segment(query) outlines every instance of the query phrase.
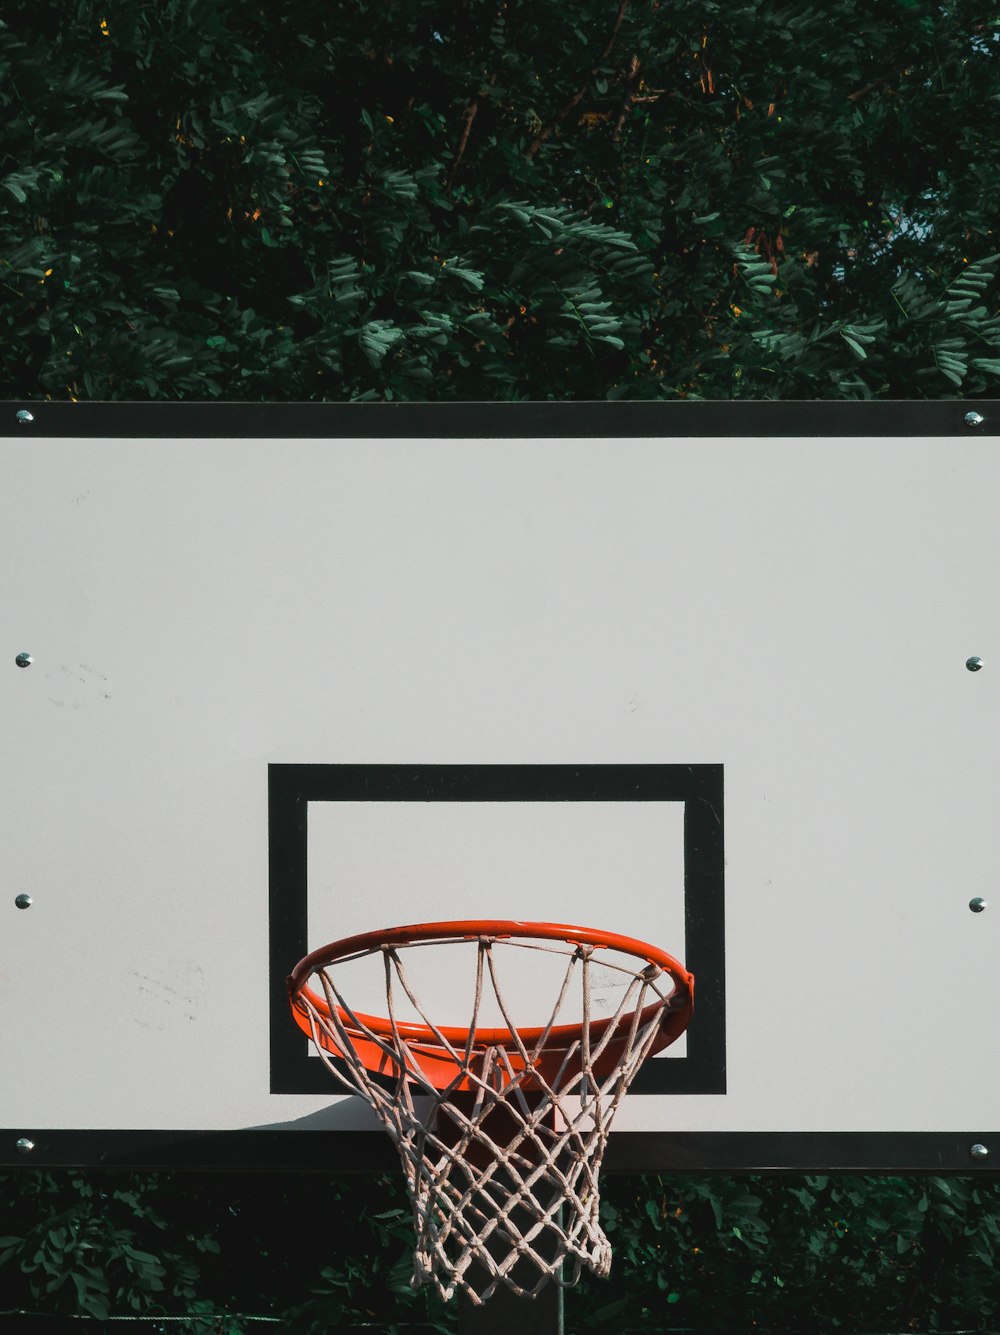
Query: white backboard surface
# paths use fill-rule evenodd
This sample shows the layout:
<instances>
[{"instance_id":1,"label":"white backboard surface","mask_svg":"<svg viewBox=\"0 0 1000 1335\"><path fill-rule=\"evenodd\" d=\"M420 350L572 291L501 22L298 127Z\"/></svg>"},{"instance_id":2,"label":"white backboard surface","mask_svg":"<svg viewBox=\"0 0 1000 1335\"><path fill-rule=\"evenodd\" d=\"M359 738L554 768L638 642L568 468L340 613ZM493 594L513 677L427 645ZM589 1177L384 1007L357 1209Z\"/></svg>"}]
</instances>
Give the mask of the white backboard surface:
<instances>
[{"instance_id":1,"label":"white backboard surface","mask_svg":"<svg viewBox=\"0 0 1000 1335\"><path fill-rule=\"evenodd\" d=\"M114 1161L136 1135L135 1159L168 1162L184 1142L231 1160L261 1132L275 1163L306 1135L356 1148L377 1125L358 1099L338 1094L284 1011L280 983L301 952L348 934L405 922L477 916L576 922L646 938L683 959L697 975L696 1012L687 1040L651 1062L615 1122L623 1164L760 1166L834 1162L846 1143L859 1167L895 1164L891 1144L930 1144L940 1166L966 1167L972 1142L999 1145L999 908L970 912L973 896L989 899L1000 861L997 725L1000 453L990 437L713 439L3 439L0 692L6 760L0 831L3 1162L16 1162L15 1141L32 1137L38 1161Z\"/></svg>"}]
</instances>

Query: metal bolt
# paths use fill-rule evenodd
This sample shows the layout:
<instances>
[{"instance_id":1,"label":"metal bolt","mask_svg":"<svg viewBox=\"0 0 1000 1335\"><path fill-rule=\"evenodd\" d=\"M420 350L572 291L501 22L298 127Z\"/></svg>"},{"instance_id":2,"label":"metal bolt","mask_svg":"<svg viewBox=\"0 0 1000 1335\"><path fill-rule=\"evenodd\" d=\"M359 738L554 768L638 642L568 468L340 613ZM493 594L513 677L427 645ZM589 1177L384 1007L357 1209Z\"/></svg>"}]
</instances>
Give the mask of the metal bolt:
<instances>
[{"instance_id":1,"label":"metal bolt","mask_svg":"<svg viewBox=\"0 0 1000 1335\"><path fill-rule=\"evenodd\" d=\"M31 907L32 903L32 896L27 893L21 893L16 896L15 900L15 904L18 909L25 910Z\"/></svg>"},{"instance_id":2,"label":"metal bolt","mask_svg":"<svg viewBox=\"0 0 1000 1335\"><path fill-rule=\"evenodd\" d=\"M980 1143L975 1143L970 1148L970 1154L973 1158L982 1159L989 1157L989 1151L987 1147Z\"/></svg>"},{"instance_id":3,"label":"metal bolt","mask_svg":"<svg viewBox=\"0 0 1000 1335\"><path fill-rule=\"evenodd\" d=\"M34 415L29 411L25 409L21 409L16 412L16 420L21 425L26 425L34 421Z\"/></svg>"},{"instance_id":4,"label":"metal bolt","mask_svg":"<svg viewBox=\"0 0 1000 1335\"><path fill-rule=\"evenodd\" d=\"M978 656L971 656L966 660L965 667L971 672L977 672L984 666L984 662L982 658Z\"/></svg>"},{"instance_id":5,"label":"metal bolt","mask_svg":"<svg viewBox=\"0 0 1000 1335\"><path fill-rule=\"evenodd\" d=\"M35 1142L27 1137L20 1137L16 1143L16 1148L19 1153L26 1155L32 1153L35 1148Z\"/></svg>"},{"instance_id":6,"label":"metal bolt","mask_svg":"<svg viewBox=\"0 0 1000 1335\"><path fill-rule=\"evenodd\" d=\"M982 913L987 907L987 901L981 897L974 897L969 902L969 909L974 913Z\"/></svg>"},{"instance_id":7,"label":"metal bolt","mask_svg":"<svg viewBox=\"0 0 1000 1335\"><path fill-rule=\"evenodd\" d=\"M964 417L964 422L967 428L975 430L980 427L983 423L985 419L978 411L973 410L966 413Z\"/></svg>"},{"instance_id":8,"label":"metal bolt","mask_svg":"<svg viewBox=\"0 0 1000 1335\"><path fill-rule=\"evenodd\" d=\"M16 665L20 668L27 668L33 663L33 655L29 652L24 651L17 654L15 660Z\"/></svg>"}]
</instances>

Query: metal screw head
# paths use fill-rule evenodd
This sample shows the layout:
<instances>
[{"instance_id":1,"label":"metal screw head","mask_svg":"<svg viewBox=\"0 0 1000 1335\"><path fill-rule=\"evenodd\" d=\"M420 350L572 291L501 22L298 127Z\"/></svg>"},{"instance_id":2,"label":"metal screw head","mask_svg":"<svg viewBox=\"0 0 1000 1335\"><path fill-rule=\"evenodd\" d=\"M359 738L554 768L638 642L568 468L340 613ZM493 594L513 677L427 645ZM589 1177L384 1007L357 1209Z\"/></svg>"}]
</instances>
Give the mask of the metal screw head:
<instances>
[{"instance_id":1,"label":"metal screw head","mask_svg":"<svg viewBox=\"0 0 1000 1335\"><path fill-rule=\"evenodd\" d=\"M20 668L26 668L30 666L33 661L32 653L24 651L17 654L15 660L16 665Z\"/></svg>"},{"instance_id":2,"label":"metal screw head","mask_svg":"<svg viewBox=\"0 0 1000 1335\"><path fill-rule=\"evenodd\" d=\"M969 902L968 908L974 913L982 913L987 907L987 901L981 897L974 897Z\"/></svg>"},{"instance_id":3,"label":"metal screw head","mask_svg":"<svg viewBox=\"0 0 1000 1335\"><path fill-rule=\"evenodd\" d=\"M25 910L31 907L33 901L31 895L27 893L21 893L16 896L15 900L15 904L18 909Z\"/></svg>"},{"instance_id":4,"label":"metal screw head","mask_svg":"<svg viewBox=\"0 0 1000 1335\"><path fill-rule=\"evenodd\" d=\"M26 1155L31 1153L35 1148L35 1142L27 1137L21 1137L16 1142L16 1148L19 1153Z\"/></svg>"},{"instance_id":5,"label":"metal screw head","mask_svg":"<svg viewBox=\"0 0 1000 1335\"><path fill-rule=\"evenodd\" d=\"M965 667L971 672L977 672L984 666L984 662L982 658L978 656L971 656L966 660Z\"/></svg>"},{"instance_id":6,"label":"metal screw head","mask_svg":"<svg viewBox=\"0 0 1000 1335\"><path fill-rule=\"evenodd\" d=\"M986 1159L989 1155L989 1151L987 1147L980 1143L975 1143L970 1148L970 1156L977 1159Z\"/></svg>"},{"instance_id":7,"label":"metal screw head","mask_svg":"<svg viewBox=\"0 0 1000 1335\"><path fill-rule=\"evenodd\" d=\"M977 429L982 425L985 419L978 411L972 410L965 414L964 418L964 422L967 428L972 429Z\"/></svg>"},{"instance_id":8,"label":"metal screw head","mask_svg":"<svg viewBox=\"0 0 1000 1335\"><path fill-rule=\"evenodd\" d=\"M16 412L16 420L21 425L26 425L34 421L34 415L29 411L25 409L21 409Z\"/></svg>"}]
</instances>

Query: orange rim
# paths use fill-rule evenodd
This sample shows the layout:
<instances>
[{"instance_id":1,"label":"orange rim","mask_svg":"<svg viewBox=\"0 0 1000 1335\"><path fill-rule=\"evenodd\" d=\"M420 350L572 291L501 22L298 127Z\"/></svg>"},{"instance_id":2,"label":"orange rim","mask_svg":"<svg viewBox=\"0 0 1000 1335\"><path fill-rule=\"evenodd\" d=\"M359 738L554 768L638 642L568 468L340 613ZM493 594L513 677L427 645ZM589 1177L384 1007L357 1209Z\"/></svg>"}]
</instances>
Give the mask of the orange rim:
<instances>
[{"instance_id":1,"label":"orange rim","mask_svg":"<svg viewBox=\"0 0 1000 1335\"><path fill-rule=\"evenodd\" d=\"M307 985L313 972L349 958L375 953L385 947L403 946L417 942L439 940L443 943L491 938L556 939L569 945L586 945L618 951L651 963L668 973L684 999L671 1009L665 1022L663 1039L653 1051L662 1049L686 1028L693 1008L693 976L672 955L648 943L619 934L571 925L507 920L466 920L408 925L348 937L315 950L298 962L288 980L289 995L296 1024L311 1036L310 1022L299 1000L307 1001L322 1016L331 1016L326 1000ZM421 1043L440 1049L440 1038L460 1049L470 1041L468 1027L440 1026L436 1031L427 1025L400 1021L394 1025L388 1018L355 1012L356 1020L376 1036L389 1037L395 1032L408 1042ZM547 1031L544 1025L515 1029L501 1028L477 1029L472 1036L473 1046L514 1048L517 1044L513 1034L528 1049ZM582 1022L555 1026L549 1031L547 1048L560 1051L581 1037L584 1026ZM598 1038L611 1026L618 1028L632 1021L633 1013L590 1022L591 1038ZM652 1017L662 1001L643 1008L642 1018ZM339 1006L338 1017L351 1028L354 1023Z\"/></svg>"}]
</instances>

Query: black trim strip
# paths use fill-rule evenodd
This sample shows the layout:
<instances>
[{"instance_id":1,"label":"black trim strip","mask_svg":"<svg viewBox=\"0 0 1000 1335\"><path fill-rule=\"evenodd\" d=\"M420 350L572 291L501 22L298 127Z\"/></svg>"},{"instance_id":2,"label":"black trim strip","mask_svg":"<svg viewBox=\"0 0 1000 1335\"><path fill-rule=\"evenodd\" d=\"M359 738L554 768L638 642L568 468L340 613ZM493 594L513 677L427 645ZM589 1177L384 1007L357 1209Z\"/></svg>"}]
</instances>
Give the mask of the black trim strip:
<instances>
[{"instance_id":1,"label":"black trim strip","mask_svg":"<svg viewBox=\"0 0 1000 1335\"><path fill-rule=\"evenodd\" d=\"M328 1071L309 1055L308 1039L291 1023L285 980L297 961L324 942L307 942L308 802L363 801L519 801L684 802L685 884L685 964L696 977L695 1018L688 1033L686 1056L650 1062L637 1076L632 1091L644 1094L723 1094L726 1088L723 765L313 765L271 764L269 768L270 901L271 1092L278 1094L329 1094L334 1092Z\"/></svg>"},{"instance_id":2,"label":"black trim strip","mask_svg":"<svg viewBox=\"0 0 1000 1335\"><path fill-rule=\"evenodd\" d=\"M374 404L302 402L0 402L0 436L94 438L395 438L585 438L676 437L969 436L964 415L973 408L986 418L975 434L994 435L1000 430L1000 414L990 401L763 401L599 402L486 403L482 402ZM31 412L33 421L21 424L15 416L19 410Z\"/></svg>"},{"instance_id":3,"label":"black trim strip","mask_svg":"<svg viewBox=\"0 0 1000 1335\"><path fill-rule=\"evenodd\" d=\"M613 1172L725 1172L796 1173L827 1172L867 1174L925 1173L1000 1176L1000 1132L943 1132L761 1133L611 1133L604 1167ZM37 1130L17 1128L0 1131L0 1167L250 1171L301 1172L393 1171L399 1168L398 1157L387 1135L379 1131L355 1132L268 1130L222 1131ZM36 1146L29 1156L16 1151L18 1137L30 1137ZM992 1156L976 1160L969 1151L974 1143L992 1148Z\"/></svg>"}]
</instances>

